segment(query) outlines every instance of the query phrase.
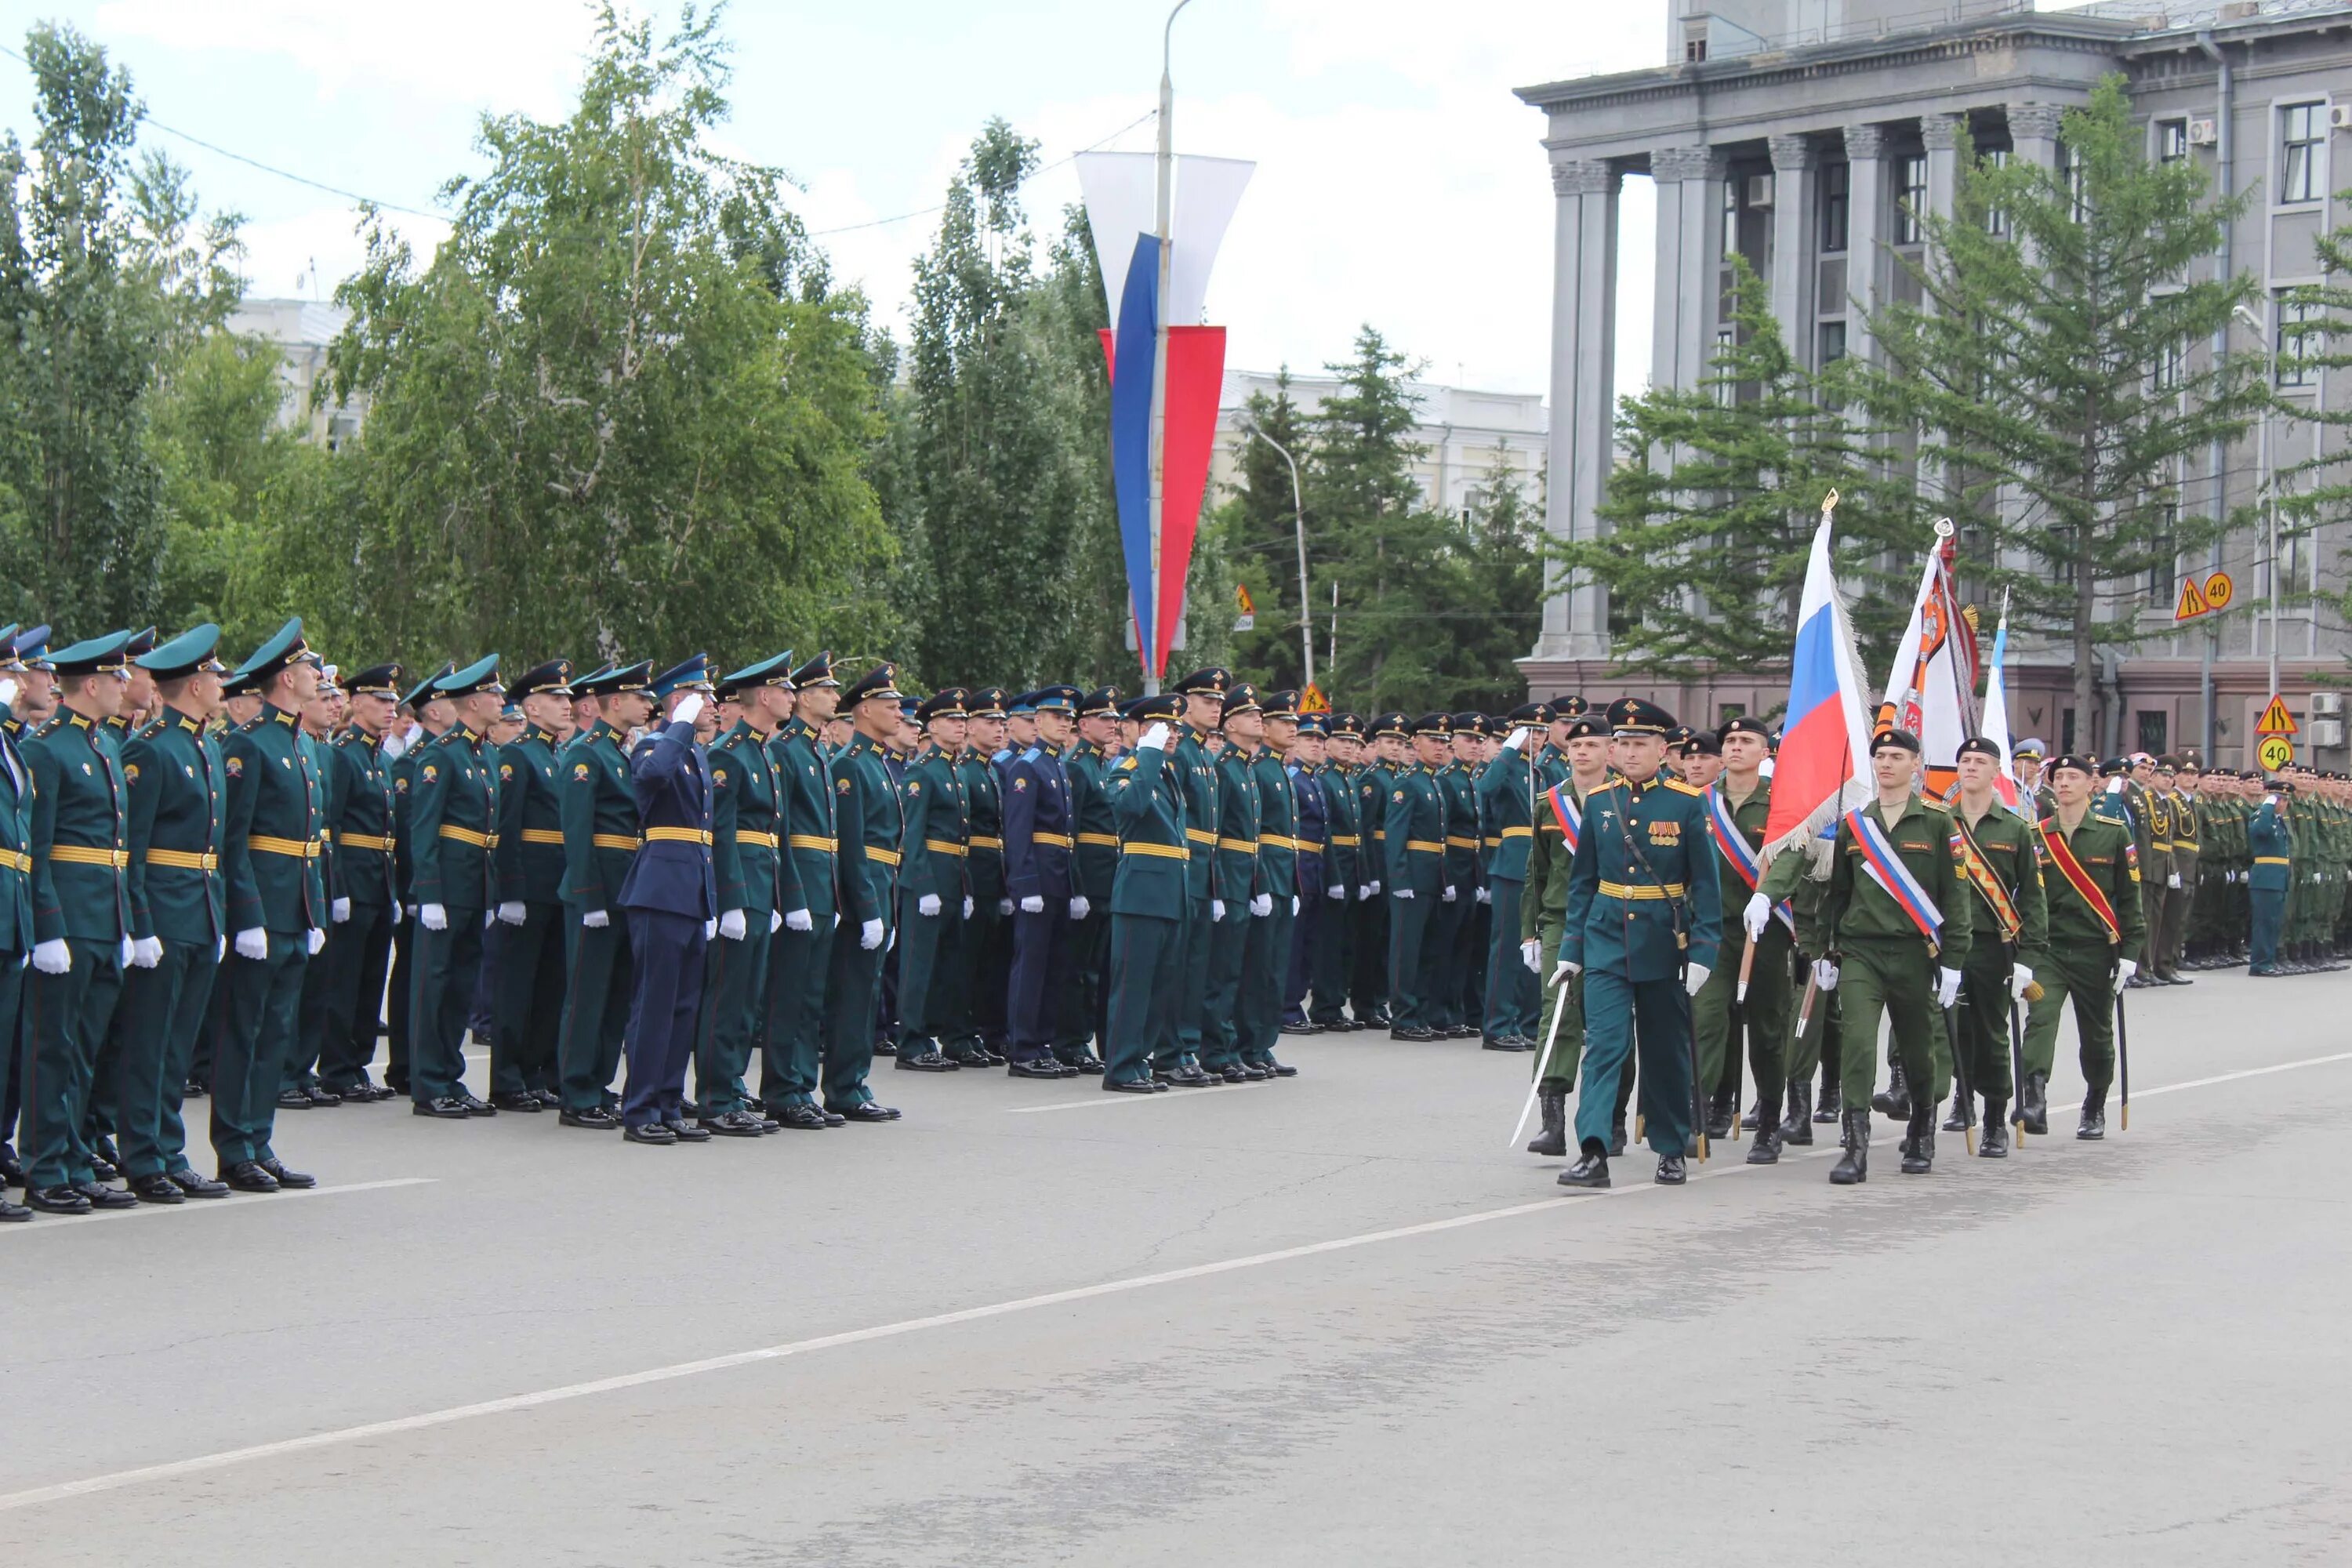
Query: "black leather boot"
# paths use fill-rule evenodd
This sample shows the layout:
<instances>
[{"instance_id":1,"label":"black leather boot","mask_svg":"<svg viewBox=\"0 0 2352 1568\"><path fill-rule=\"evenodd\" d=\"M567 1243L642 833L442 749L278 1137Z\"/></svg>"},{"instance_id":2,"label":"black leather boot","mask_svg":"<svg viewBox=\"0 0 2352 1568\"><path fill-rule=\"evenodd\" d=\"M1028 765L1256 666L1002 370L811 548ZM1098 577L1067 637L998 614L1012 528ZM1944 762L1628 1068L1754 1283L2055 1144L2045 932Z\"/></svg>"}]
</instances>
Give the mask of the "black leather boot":
<instances>
[{"instance_id":1,"label":"black leather boot","mask_svg":"<svg viewBox=\"0 0 2352 1568\"><path fill-rule=\"evenodd\" d=\"M1739 1127L1744 1131L1756 1131L1759 1126L1764 1109L1760 1100L1741 1114Z\"/></svg>"},{"instance_id":2,"label":"black leather boot","mask_svg":"<svg viewBox=\"0 0 2352 1568\"><path fill-rule=\"evenodd\" d=\"M2105 1108L2106 1090L2102 1087L2089 1089L2084 1100L2077 1132L2078 1139L2087 1141L2104 1140L2105 1124Z\"/></svg>"},{"instance_id":3,"label":"black leather boot","mask_svg":"<svg viewBox=\"0 0 2352 1568\"><path fill-rule=\"evenodd\" d=\"M1897 1121L1908 1121L1910 1116L1910 1097L1902 1066L1898 1063L1891 1066L1887 1088L1873 1096L1871 1103L1873 1109Z\"/></svg>"},{"instance_id":4,"label":"black leather boot","mask_svg":"<svg viewBox=\"0 0 2352 1568\"><path fill-rule=\"evenodd\" d=\"M1791 1082L1788 1091L1788 1113L1780 1129L1780 1135L1784 1143L1809 1147L1813 1142L1811 1108L1810 1102L1810 1083Z\"/></svg>"},{"instance_id":5,"label":"black leather boot","mask_svg":"<svg viewBox=\"0 0 2352 1568\"><path fill-rule=\"evenodd\" d=\"M2047 1075L2038 1072L2028 1073L2020 1102L2020 1119L2024 1131L2036 1136L2046 1135L2048 1131L2046 1093Z\"/></svg>"},{"instance_id":6,"label":"black leather boot","mask_svg":"<svg viewBox=\"0 0 2352 1568\"><path fill-rule=\"evenodd\" d=\"M1559 1184L1573 1188L1591 1189L1605 1189L1611 1186L1607 1154L1598 1147L1588 1145L1582 1150L1580 1158L1570 1169L1560 1173L1557 1179Z\"/></svg>"},{"instance_id":7,"label":"black leather boot","mask_svg":"<svg viewBox=\"0 0 2352 1568\"><path fill-rule=\"evenodd\" d=\"M1985 1103L1985 1119L1980 1131L1978 1155L1981 1158L2004 1159L2009 1152L2010 1129L2006 1115L2007 1100L2002 1098L1988 1097Z\"/></svg>"},{"instance_id":8,"label":"black leather boot","mask_svg":"<svg viewBox=\"0 0 2352 1568\"><path fill-rule=\"evenodd\" d=\"M1607 1152L1610 1156L1622 1156L1626 1152L1628 1145L1626 1125L1622 1120L1612 1123L1609 1146Z\"/></svg>"},{"instance_id":9,"label":"black leather boot","mask_svg":"<svg viewBox=\"0 0 2352 1568\"><path fill-rule=\"evenodd\" d=\"M1968 1093L1956 1084L1949 1110L1942 1124L1942 1130L1946 1131L1965 1131L1969 1109Z\"/></svg>"},{"instance_id":10,"label":"black leather boot","mask_svg":"<svg viewBox=\"0 0 2352 1568\"><path fill-rule=\"evenodd\" d=\"M1934 1101L1923 1095L1910 1120L1900 1170L1906 1174L1925 1174L1932 1171L1935 1150L1936 1127Z\"/></svg>"},{"instance_id":11,"label":"black leather boot","mask_svg":"<svg viewBox=\"0 0 2352 1568\"><path fill-rule=\"evenodd\" d=\"M1538 1155L1554 1157L1562 1156L1567 1152L1565 1090L1544 1090L1539 1092L1538 1102L1542 1118L1542 1128L1538 1136L1528 1144L1528 1152Z\"/></svg>"},{"instance_id":12,"label":"black leather boot","mask_svg":"<svg viewBox=\"0 0 2352 1568\"><path fill-rule=\"evenodd\" d=\"M1867 1110L1843 1111L1842 1115L1843 1153L1829 1173L1832 1184L1857 1184L1866 1181L1868 1151L1871 1135L1871 1112Z\"/></svg>"},{"instance_id":13,"label":"black leather boot","mask_svg":"<svg viewBox=\"0 0 2352 1568\"><path fill-rule=\"evenodd\" d=\"M1842 1111L1842 1087L1835 1075L1825 1075L1819 1100L1811 1118L1816 1125L1836 1124L1840 1121Z\"/></svg>"},{"instance_id":14,"label":"black leather boot","mask_svg":"<svg viewBox=\"0 0 2352 1568\"><path fill-rule=\"evenodd\" d=\"M1782 1142L1781 1129L1766 1117L1755 1131L1745 1162L1749 1164L1777 1164ZM1805 1123L1806 1129L1810 1135L1810 1123Z\"/></svg>"},{"instance_id":15,"label":"black leather boot","mask_svg":"<svg viewBox=\"0 0 2352 1568\"><path fill-rule=\"evenodd\" d=\"M1706 1133L1710 1140L1727 1139L1730 1136L1737 1111L1736 1096L1731 1093L1718 1092L1708 1097Z\"/></svg>"}]
</instances>

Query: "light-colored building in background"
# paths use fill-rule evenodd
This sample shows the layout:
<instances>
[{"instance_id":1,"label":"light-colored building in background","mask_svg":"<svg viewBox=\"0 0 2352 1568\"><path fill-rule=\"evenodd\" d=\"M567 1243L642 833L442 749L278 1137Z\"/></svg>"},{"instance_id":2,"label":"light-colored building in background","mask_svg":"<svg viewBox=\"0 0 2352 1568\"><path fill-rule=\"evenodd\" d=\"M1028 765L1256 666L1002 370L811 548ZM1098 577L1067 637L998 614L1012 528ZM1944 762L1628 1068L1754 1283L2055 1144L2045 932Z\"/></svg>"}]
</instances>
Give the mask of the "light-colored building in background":
<instances>
[{"instance_id":1,"label":"light-colored building in background","mask_svg":"<svg viewBox=\"0 0 2352 1568\"><path fill-rule=\"evenodd\" d=\"M363 399L313 405L314 390L328 380L327 349L350 320L351 311L332 302L284 299L247 299L230 316L227 326L232 332L261 338L276 346L280 355L279 375L284 393L278 417L279 427L299 432L307 439L333 447L358 430L364 416Z\"/></svg>"},{"instance_id":2,"label":"light-colored building in background","mask_svg":"<svg viewBox=\"0 0 2352 1568\"><path fill-rule=\"evenodd\" d=\"M2057 166L2061 116L2111 72L2125 75L2152 157L2193 159L2219 190L2249 194L2222 255L2199 269L2252 272L2277 308L2280 290L2321 280L2313 239L2347 221L2335 195L2352 172L2331 167L2352 129L2352 0L2116 0L2037 14L2027 0L1671 0L1662 67L1525 88L1517 96L1544 114L1555 227L1549 529L1562 538L1596 538L1602 487L1613 463L1619 195L1629 174L1657 186L1656 313L1648 349L1651 384L1690 387L1702 377L1718 342L1729 252L1738 251L1765 280L1791 347L1810 363L1874 353L1866 312L1916 289L1896 258L1918 262L1924 246L1912 212L1950 213L1963 145ZM2180 576L2227 568L2242 605L2267 598L2271 566L2259 534L2137 584L2105 613L2137 616L2154 637L2101 670L2096 718L2108 750L2211 745L2215 763L2243 766L2267 681L2270 626L2250 616L2174 634L2170 618ZM1612 607L1601 584L1572 581L1548 601L1542 637L1523 668L1534 693L1648 691L1697 721L1778 706L1786 688L1755 671L1682 686L1623 679L1611 673ZM2278 640L2287 696L2322 766L2346 766L2345 725L2307 700L2315 676L2341 670L2352 637L2329 609L2291 606ZM2074 715L2064 657L2030 643L2011 655L2014 732L2090 745L2093 716ZM2258 489L2257 443L2253 435L2176 475L2192 512L2251 504ZM2284 548L2278 568L2288 592L2342 592L2343 525ZM2352 407L2352 379L2288 360L2278 379L2284 397L2333 410ZM2276 466L2287 469L2314 455L2316 426L2282 420ZM2262 353L2273 345L2239 326L2223 344L2192 344L2190 356Z\"/></svg>"},{"instance_id":3,"label":"light-colored building in background","mask_svg":"<svg viewBox=\"0 0 2352 1568\"><path fill-rule=\"evenodd\" d=\"M1420 420L1408 439L1424 449L1412 469L1424 505L1463 513L1475 506L1500 465L1517 480L1527 503L1535 505L1542 492L1542 472L1549 444L1548 417L1541 395L1486 392L1414 382L1407 384ZM1253 438L1243 426L1244 410L1252 395L1275 395L1279 377L1272 373L1228 370L1223 378L1211 472L1210 505L1230 494L1239 482L1242 450ZM1335 376L1293 374L1289 381L1289 397L1305 414L1311 415L1342 387Z\"/></svg>"}]
</instances>

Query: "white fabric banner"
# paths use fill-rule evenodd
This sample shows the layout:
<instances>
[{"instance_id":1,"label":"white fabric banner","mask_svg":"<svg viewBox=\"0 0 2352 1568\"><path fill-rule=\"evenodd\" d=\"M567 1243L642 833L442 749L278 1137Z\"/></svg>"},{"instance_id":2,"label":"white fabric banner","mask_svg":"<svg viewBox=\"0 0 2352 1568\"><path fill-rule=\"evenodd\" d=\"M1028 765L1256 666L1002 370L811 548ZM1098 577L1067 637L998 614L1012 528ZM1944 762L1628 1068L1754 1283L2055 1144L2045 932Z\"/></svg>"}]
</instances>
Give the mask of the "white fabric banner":
<instances>
[{"instance_id":1,"label":"white fabric banner","mask_svg":"<svg viewBox=\"0 0 2352 1568\"><path fill-rule=\"evenodd\" d=\"M1171 216L1170 300L1166 326L1194 326L1205 321L1207 286L1223 237L1255 166L1250 161L1178 155ZM1090 153L1077 155L1075 161L1106 291L1108 312L1115 324L1138 235L1156 231L1156 156L1149 153Z\"/></svg>"}]
</instances>

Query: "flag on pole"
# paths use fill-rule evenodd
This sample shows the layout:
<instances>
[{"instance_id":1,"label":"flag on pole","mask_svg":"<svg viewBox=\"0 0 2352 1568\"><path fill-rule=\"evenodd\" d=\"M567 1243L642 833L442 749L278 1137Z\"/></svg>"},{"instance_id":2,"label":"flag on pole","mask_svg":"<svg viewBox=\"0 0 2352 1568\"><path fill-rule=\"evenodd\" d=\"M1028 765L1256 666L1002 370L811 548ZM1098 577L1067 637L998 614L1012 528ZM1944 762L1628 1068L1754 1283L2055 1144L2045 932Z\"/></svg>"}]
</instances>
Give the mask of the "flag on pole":
<instances>
[{"instance_id":1,"label":"flag on pole","mask_svg":"<svg viewBox=\"0 0 2352 1568\"><path fill-rule=\"evenodd\" d=\"M1952 570L1955 531L1948 518L1937 523L1937 543L1928 554L1911 616L1897 649L1879 713L1883 722L1908 731L1919 739L1931 798L1944 798L1956 784L1958 746L1978 731L1975 707L1978 665L1974 629L1962 614Z\"/></svg>"},{"instance_id":2,"label":"flag on pole","mask_svg":"<svg viewBox=\"0 0 2352 1568\"><path fill-rule=\"evenodd\" d=\"M1838 497L1832 490L1822 505L1822 521L1813 542L1801 600L1782 737L1775 757L1772 795L1762 851L1767 858L1790 847L1807 847L1848 809L1872 797L1864 763L1867 756L1868 731L1864 686L1849 617L1835 581L1831 547L1832 514Z\"/></svg>"},{"instance_id":3,"label":"flag on pole","mask_svg":"<svg viewBox=\"0 0 2352 1568\"><path fill-rule=\"evenodd\" d=\"M1982 735L2000 748L2000 773L1996 787L2004 804L2013 809L2019 806L2021 795L2015 778L2005 695L2005 661L2007 629L2007 605L2005 596L2001 616L1998 626L1988 669L1982 717Z\"/></svg>"}]
</instances>

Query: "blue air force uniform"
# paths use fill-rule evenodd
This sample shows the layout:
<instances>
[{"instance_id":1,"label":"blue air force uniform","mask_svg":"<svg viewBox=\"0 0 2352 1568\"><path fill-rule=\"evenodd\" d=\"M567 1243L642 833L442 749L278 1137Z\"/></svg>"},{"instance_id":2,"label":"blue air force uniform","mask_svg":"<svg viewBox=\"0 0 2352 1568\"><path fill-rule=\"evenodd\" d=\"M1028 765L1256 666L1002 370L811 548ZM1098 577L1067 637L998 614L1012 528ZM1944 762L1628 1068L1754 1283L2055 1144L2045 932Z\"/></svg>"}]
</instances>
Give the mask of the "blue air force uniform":
<instances>
[{"instance_id":1,"label":"blue air force uniform","mask_svg":"<svg viewBox=\"0 0 2352 1568\"><path fill-rule=\"evenodd\" d=\"M708 760L689 721L659 725L631 752L630 762L642 846L619 892L618 906L627 912L635 968L625 1048L628 1068L621 1119L635 1132L658 1122L675 1133L683 1123L684 1081L694 1042L708 943L718 912L711 841L712 792ZM699 656L667 672L654 684L656 698L706 682L705 663Z\"/></svg>"},{"instance_id":2,"label":"blue air force uniform","mask_svg":"<svg viewBox=\"0 0 2352 1568\"><path fill-rule=\"evenodd\" d=\"M1293 928L1282 997L1284 1027L1303 1030L1307 1026L1305 1005L1327 924L1337 930L1345 909L1326 912L1324 905L1333 874L1331 849L1331 804L1325 789L1323 770L1288 762L1285 769L1296 805L1297 881L1299 908ZM1328 736L1329 724L1322 714L1301 715L1301 735Z\"/></svg>"},{"instance_id":3,"label":"blue air force uniform","mask_svg":"<svg viewBox=\"0 0 2352 1568\"><path fill-rule=\"evenodd\" d=\"M1013 951L1008 987L1008 1058L1017 1067L1060 1060L1054 1051L1057 1005L1069 982L1075 836L1071 786L1062 758L1040 745L1033 745L1008 762L1003 807L1007 896L1015 901ZM1074 687L1055 686L1031 692L1020 700L1033 710L1050 710L1075 716L1080 694Z\"/></svg>"},{"instance_id":4,"label":"blue air force uniform","mask_svg":"<svg viewBox=\"0 0 2352 1568\"><path fill-rule=\"evenodd\" d=\"M1074 830L1073 895L1087 900L1087 914L1074 917L1070 982L1062 993L1055 1054L1067 1064L1096 1058L1087 1041L1107 1042L1107 976L1113 899L1119 861L1117 825L1106 786L1110 761L1103 748L1081 737L1063 760L1069 784ZM1078 718L1118 715L1121 696L1115 687L1102 687L1081 699Z\"/></svg>"}]
</instances>

